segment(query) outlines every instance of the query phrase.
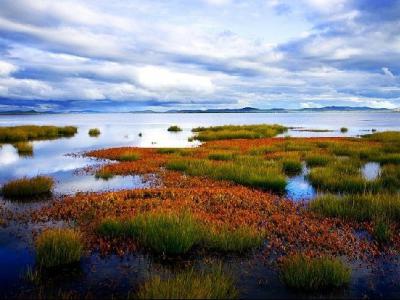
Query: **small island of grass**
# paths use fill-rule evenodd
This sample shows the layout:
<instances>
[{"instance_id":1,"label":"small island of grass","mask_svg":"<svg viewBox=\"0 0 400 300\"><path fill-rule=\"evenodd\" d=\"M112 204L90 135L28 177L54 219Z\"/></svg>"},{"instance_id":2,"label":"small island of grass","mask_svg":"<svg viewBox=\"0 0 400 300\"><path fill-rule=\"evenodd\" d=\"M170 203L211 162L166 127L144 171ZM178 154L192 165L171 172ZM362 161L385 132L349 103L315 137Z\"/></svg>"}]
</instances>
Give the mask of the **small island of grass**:
<instances>
[{"instance_id":1,"label":"small island of grass","mask_svg":"<svg viewBox=\"0 0 400 300\"><path fill-rule=\"evenodd\" d=\"M101 133L99 129L97 128L93 128L88 131L89 136L94 137L98 137Z\"/></svg>"},{"instance_id":2,"label":"small island of grass","mask_svg":"<svg viewBox=\"0 0 400 300\"><path fill-rule=\"evenodd\" d=\"M20 199L37 198L35 197L50 195L54 184L54 180L50 177L46 176L38 176L31 178L23 178L10 181L4 184L1 190L2 195L7 198L12 199Z\"/></svg>"},{"instance_id":3,"label":"small island of grass","mask_svg":"<svg viewBox=\"0 0 400 300\"><path fill-rule=\"evenodd\" d=\"M178 132L182 131L182 128L176 125L172 125L174 126L170 126L167 130L170 132Z\"/></svg>"}]
</instances>

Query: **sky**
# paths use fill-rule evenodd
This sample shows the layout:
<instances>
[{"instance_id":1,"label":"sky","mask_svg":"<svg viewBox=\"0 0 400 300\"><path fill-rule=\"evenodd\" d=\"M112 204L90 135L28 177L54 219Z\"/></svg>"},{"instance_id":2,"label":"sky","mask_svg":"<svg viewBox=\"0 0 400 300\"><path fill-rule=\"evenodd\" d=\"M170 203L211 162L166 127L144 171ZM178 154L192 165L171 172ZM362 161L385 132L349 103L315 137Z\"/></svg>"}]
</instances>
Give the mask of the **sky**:
<instances>
[{"instance_id":1,"label":"sky","mask_svg":"<svg viewBox=\"0 0 400 300\"><path fill-rule=\"evenodd\" d=\"M329 106L367 106L377 108L400 108L400 0L150 0L90 0L82 1L58 0L0 0L0 111L34 109L40 111L127 111L149 109L160 111L172 109L238 108L250 106L260 108L303 108Z\"/></svg>"}]
</instances>

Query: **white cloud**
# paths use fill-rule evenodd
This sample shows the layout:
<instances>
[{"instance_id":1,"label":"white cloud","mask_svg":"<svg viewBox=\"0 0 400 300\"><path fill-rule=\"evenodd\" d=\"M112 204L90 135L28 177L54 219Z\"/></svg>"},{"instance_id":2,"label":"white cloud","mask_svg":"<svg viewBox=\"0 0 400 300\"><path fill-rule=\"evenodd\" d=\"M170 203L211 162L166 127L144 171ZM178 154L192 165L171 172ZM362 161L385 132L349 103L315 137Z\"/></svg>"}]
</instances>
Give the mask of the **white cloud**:
<instances>
[{"instance_id":1,"label":"white cloud","mask_svg":"<svg viewBox=\"0 0 400 300\"><path fill-rule=\"evenodd\" d=\"M18 70L18 67L8 62L0 60L0 77L4 77L8 76L12 73L13 73Z\"/></svg>"},{"instance_id":2,"label":"white cloud","mask_svg":"<svg viewBox=\"0 0 400 300\"><path fill-rule=\"evenodd\" d=\"M383 73L391 78L395 78L394 74L391 72L389 68L385 67L382 68Z\"/></svg>"}]
</instances>

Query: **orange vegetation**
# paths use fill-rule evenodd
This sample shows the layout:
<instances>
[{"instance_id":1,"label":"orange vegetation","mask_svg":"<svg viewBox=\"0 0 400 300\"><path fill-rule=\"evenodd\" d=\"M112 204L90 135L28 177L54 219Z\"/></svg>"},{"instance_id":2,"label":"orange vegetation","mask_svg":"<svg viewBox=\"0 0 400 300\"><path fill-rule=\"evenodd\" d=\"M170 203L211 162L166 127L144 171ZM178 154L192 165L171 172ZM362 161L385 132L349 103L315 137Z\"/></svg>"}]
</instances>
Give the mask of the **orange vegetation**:
<instances>
[{"instance_id":1,"label":"orange vegetation","mask_svg":"<svg viewBox=\"0 0 400 300\"><path fill-rule=\"evenodd\" d=\"M310 255L328 254L333 255L346 255L350 257L359 257L378 254L379 249L376 243L357 237L354 232L357 225L336 219L319 217L307 211L301 203L295 203L273 194L223 181L218 181L201 177L192 177L179 173L165 170L163 167L168 160L180 154L161 154L155 149L125 148L117 148L88 152L88 156L114 160L127 151L138 153L141 157L136 161L110 163L104 167L116 174L155 174L161 183L156 187L143 189L96 194L79 194L57 201L33 213L34 220L43 221L50 219L75 220L86 237L90 248L107 252L111 250L121 254L128 250L133 251L137 249L133 240L117 241L107 240L95 234L95 228L103 218L130 218L147 211L174 211L187 210L192 212L194 216L206 224L215 227L227 226L233 228L247 225L266 233L267 246L264 250L266 255L273 253L280 255L302 251ZM268 139L216 141L207 143L192 152L189 157L204 157L214 149L234 149L243 153L256 147L286 142L285 138L266 138ZM338 141L352 143L352 141L339 138L309 138L296 140L317 142L326 141Z\"/></svg>"}]
</instances>

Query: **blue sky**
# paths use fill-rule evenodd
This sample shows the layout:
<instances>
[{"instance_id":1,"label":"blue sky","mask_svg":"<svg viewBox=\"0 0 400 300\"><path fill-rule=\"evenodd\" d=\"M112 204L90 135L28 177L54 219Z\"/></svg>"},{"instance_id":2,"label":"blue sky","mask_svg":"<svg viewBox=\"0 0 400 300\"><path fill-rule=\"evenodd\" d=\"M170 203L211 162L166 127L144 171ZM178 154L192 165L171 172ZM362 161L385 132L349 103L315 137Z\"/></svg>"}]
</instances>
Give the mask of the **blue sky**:
<instances>
[{"instance_id":1,"label":"blue sky","mask_svg":"<svg viewBox=\"0 0 400 300\"><path fill-rule=\"evenodd\" d=\"M339 105L400 108L400 1L378 0L351 1L341 0L154 0L116 0L57 1L49 0L1 0L0 5L0 110L28 109L66 111L77 110L122 111L141 109L165 110L169 109L218 108L251 106L261 108L294 108Z\"/></svg>"}]
</instances>

